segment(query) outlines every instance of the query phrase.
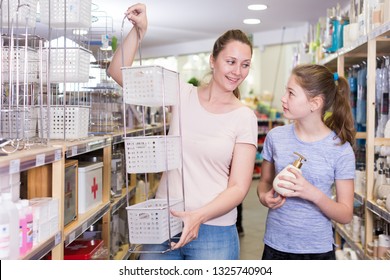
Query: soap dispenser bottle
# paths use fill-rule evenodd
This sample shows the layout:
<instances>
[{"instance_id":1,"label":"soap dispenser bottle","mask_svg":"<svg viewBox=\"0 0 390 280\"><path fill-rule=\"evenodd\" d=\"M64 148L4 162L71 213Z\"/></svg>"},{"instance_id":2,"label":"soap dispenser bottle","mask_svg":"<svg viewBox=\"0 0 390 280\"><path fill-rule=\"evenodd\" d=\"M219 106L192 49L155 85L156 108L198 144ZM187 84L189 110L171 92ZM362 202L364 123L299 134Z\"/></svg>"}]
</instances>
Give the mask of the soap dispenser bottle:
<instances>
[{"instance_id":1,"label":"soap dispenser bottle","mask_svg":"<svg viewBox=\"0 0 390 280\"><path fill-rule=\"evenodd\" d=\"M278 179L280 175L287 176L291 176L289 177L295 178L295 175L289 171L288 172L288 168L292 168L300 172L301 173L300 169L303 163L303 161L306 161L306 158L300 154L296 152L293 153L299 157L291 164L290 164L283 169L282 170L275 178L273 182L273 187L275 191L282 195L293 192L294 191L281 187L277 185L281 182L288 185L290 184L291 185L292 184L286 181Z\"/></svg>"}]
</instances>

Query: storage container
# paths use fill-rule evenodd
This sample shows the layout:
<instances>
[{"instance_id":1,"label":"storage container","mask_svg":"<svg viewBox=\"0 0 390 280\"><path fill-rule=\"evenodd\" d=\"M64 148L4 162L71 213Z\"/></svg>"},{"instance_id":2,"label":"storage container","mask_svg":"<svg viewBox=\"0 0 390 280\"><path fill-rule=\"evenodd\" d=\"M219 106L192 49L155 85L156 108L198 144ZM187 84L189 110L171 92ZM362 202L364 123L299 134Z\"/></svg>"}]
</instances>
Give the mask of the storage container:
<instances>
[{"instance_id":1,"label":"storage container","mask_svg":"<svg viewBox=\"0 0 390 280\"><path fill-rule=\"evenodd\" d=\"M150 199L150 200L126 207L128 216L129 234L129 240L131 244L160 244L179 233L182 231L182 220L170 214L170 210L183 211L184 205L182 200L170 200L169 202L165 199Z\"/></svg>"},{"instance_id":2,"label":"storage container","mask_svg":"<svg viewBox=\"0 0 390 280\"><path fill-rule=\"evenodd\" d=\"M123 97L126 104L149 106L166 106L178 104L179 96L179 77L178 73L164 68L160 66L134 66L132 67L122 67L123 83Z\"/></svg>"},{"instance_id":3,"label":"storage container","mask_svg":"<svg viewBox=\"0 0 390 280\"><path fill-rule=\"evenodd\" d=\"M125 138L126 166L126 170L128 174L139 173L153 173L176 169L181 167L181 136L150 136L144 137L133 137Z\"/></svg>"},{"instance_id":4,"label":"storage container","mask_svg":"<svg viewBox=\"0 0 390 280\"><path fill-rule=\"evenodd\" d=\"M94 162L79 162L78 165L78 213L84 213L97 206L102 203L103 173L102 166L103 168L103 162L92 163Z\"/></svg>"},{"instance_id":5,"label":"storage container","mask_svg":"<svg viewBox=\"0 0 390 280\"><path fill-rule=\"evenodd\" d=\"M48 130L49 130L49 139L80 139L88 137L89 117L89 107L69 106L49 106L50 114L50 122L48 122L47 107L43 107L42 120L39 116L38 121L38 125L39 135L41 138L45 138ZM40 117L40 109L38 113ZM44 132L42 135L42 127ZM65 113L65 121L64 118L64 111Z\"/></svg>"},{"instance_id":6,"label":"storage container","mask_svg":"<svg viewBox=\"0 0 390 280\"><path fill-rule=\"evenodd\" d=\"M79 29L88 29L91 25L91 0L50 0L50 4L48 0L40 0L40 14L41 22L45 24L49 24L50 22L50 27L55 28L64 28Z\"/></svg>"},{"instance_id":7,"label":"storage container","mask_svg":"<svg viewBox=\"0 0 390 280\"><path fill-rule=\"evenodd\" d=\"M68 224L77 219L78 208L77 204L78 186L77 188L78 182L78 177L77 179L78 171L78 160L67 160L65 164L65 175L64 198L64 226L68 225Z\"/></svg>"},{"instance_id":8,"label":"storage container","mask_svg":"<svg viewBox=\"0 0 390 280\"><path fill-rule=\"evenodd\" d=\"M32 27L32 28L36 26L37 8L37 4L38 0L19 0L21 1L13 0L1 0L1 10L3 11L1 15L1 21L2 27L15 27L13 28L20 27Z\"/></svg>"},{"instance_id":9,"label":"storage container","mask_svg":"<svg viewBox=\"0 0 390 280\"><path fill-rule=\"evenodd\" d=\"M103 240L75 240L64 249L64 260L92 260L94 259L94 255L103 247Z\"/></svg>"}]
</instances>

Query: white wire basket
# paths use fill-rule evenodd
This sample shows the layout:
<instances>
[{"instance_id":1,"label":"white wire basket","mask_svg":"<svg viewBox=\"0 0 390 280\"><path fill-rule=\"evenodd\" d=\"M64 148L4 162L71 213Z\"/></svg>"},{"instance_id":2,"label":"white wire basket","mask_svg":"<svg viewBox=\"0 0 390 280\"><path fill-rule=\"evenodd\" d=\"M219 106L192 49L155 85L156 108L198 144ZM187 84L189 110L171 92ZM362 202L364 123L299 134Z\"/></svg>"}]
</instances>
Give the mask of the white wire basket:
<instances>
[{"instance_id":1,"label":"white wire basket","mask_svg":"<svg viewBox=\"0 0 390 280\"><path fill-rule=\"evenodd\" d=\"M131 174L136 173L155 173L175 169L181 167L181 136L149 136L145 137L141 136L142 137L133 137L125 138L126 168L127 173Z\"/></svg>"},{"instance_id":2,"label":"white wire basket","mask_svg":"<svg viewBox=\"0 0 390 280\"><path fill-rule=\"evenodd\" d=\"M34 49L21 47L15 48L3 47L2 52L2 63L1 68L3 80L5 82L17 83L16 82L22 83L39 82L39 62L38 53Z\"/></svg>"},{"instance_id":3,"label":"white wire basket","mask_svg":"<svg viewBox=\"0 0 390 280\"><path fill-rule=\"evenodd\" d=\"M177 218L170 214L170 210L183 211L184 207L184 204L182 200L170 200L169 202L165 199L150 199L150 200L126 207L128 217L129 233L129 240L131 244L160 244L173 237L182 231L182 222L180 218Z\"/></svg>"},{"instance_id":4,"label":"white wire basket","mask_svg":"<svg viewBox=\"0 0 390 280\"><path fill-rule=\"evenodd\" d=\"M149 106L165 106L176 105L178 102L179 86L179 78L178 73L164 68L160 66L137 66L133 67L122 67L123 87L123 97L126 104Z\"/></svg>"},{"instance_id":5,"label":"white wire basket","mask_svg":"<svg viewBox=\"0 0 390 280\"><path fill-rule=\"evenodd\" d=\"M35 137L37 133L37 109L33 107L29 107L27 108L11 108L1 112L0 131L0 138L13 139L27 139Z\"/></svg>"},{"instance_id":6,"label":"white wire basket","mask_svg":"<svg viewBox=\"0 0 390 280\"><path fill-rule=\"evenodd\" d=\"M81 83L88 82L89 78L90 60L91 52L83 48L73 47L69 47L65 48L50 48L50 63L49 67L50 71L50 83L59 83L63 82L72 83ZM43 81L46 82L47 64L48 53L48 49L43 49Z\"/></svg>"},{"instance_id":7,"label":"white wire basket","mask_svg":"<svg viewBox=\"0 0 390 280\"><path fill-rule=\"evenodd\" d=\"M45 132L48 128L50 132L48 137L51 139L79 139L88 137L89 119L89 112L90 108L86 107L66 106L49 106L50 114L50 124L48 127L47 114L47 107L43 107L42 117L43 118L38 118L38 126L39 134L42 138L46 138ZM42 135L41 124L41 119L44 133ZM64 118L64 111L66 111L65 116L65 121Z\"/></svg>"},{"instance_id":8,"label":"white wire basket","mask_svg":"<svg viewBox=\"0 0 390 280\"><path fill-rule=\"evenodd\" d=\"M22 27L29 27L34 28L36 25L36 18L37 4L38 0L20 0L20 2L16 0L2 0L1 12L1 21L3 27L12 27L10 26L17 27L15 26Z\"/></svg>"},{"instance_id":9,"label":"white wire basket","mask_svg":"<svg viewBox=\"0 0 390 280\"><path fill-rule=\"evenodd\" d=\"M49 24L49 18L50 20L50 24L52 28L65 28L65 20L66 22L66 28L73 29L77 28L84 29L88 29L91 25L91 0L50 0L50 4L48 0L40 0L40 12L41 22L45 24Z\"/></svg>"}]
</instances>

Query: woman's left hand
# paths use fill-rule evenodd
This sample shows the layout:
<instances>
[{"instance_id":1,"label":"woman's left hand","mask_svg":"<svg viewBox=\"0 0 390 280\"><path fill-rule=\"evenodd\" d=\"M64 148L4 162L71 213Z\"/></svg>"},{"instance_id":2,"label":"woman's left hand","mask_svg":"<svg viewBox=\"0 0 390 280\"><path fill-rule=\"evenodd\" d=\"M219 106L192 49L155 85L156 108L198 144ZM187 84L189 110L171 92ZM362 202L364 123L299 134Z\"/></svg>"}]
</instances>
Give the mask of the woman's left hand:
<instances>
[{"instance_id":1,"label":"woman's left hand","mask_svg":"<svg viewBox=\"0 0 390 280\"><path fill-rule=\"evenodd\" d=\"M199 218L196 214L195 212L189 211L174 211L172 210L171 212L173 216L180 218L183 221L184 225L180 239L177 243L173 242L171 242L171 248L172 250L177 249L184 246L185 245L194 240L197 239L201 223Z\"/></svg>"},{"instance_id":2,"label":"woman's left hand","mask_svg":"<svg viewBox=\"0 0 390 280\"><path fill-rule=\"evenodd\" d=\"M288 171L294 174L296 178L293 178L289 176L280 176L279 178L292 184L293 185L287 184L279 183L279 186L291 190L293 190L293 192L289 192L284 194L285 197L299 197L303 199L311 201L315 201L321 194L321 191L306 180L300 172L293 168L289 168Z\"/></svg>"}]
</instances>

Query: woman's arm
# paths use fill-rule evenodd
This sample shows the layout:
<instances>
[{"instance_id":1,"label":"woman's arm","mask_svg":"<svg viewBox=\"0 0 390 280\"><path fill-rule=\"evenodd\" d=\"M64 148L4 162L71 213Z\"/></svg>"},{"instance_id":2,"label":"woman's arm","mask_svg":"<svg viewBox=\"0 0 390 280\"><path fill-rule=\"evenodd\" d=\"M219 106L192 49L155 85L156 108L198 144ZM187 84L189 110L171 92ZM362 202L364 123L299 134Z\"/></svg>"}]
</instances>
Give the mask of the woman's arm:
<instances>
[{"instance_id":1,"label":"woman's arm","mask_svg":"<svg viewBox=\"0 0 390 280\"><path fill-rule=\"evenodd\" d=\"M108 68L108 73L118 84L122 86L122 77L121 66L131 66L133 62L140 42L144 37L147 30L147 23L146 6L143 4L136 4L130 7L129 7L125 14L132 23L133 27L127 35L123 42L116 50ZM124 58L122 63L122 48L123 50L123 58Z\"/></svg>"},{"instance_id":2,"label":"woman's arm","mask_svg":"<svg viewBox=\"0 0 390 280\"><path fill-rule=\"evenodd\" d=\"M229 180L227 189L221 193L213 200L202 208L193 211L179 212L173 212L174 215L180 217L184 222L184 226L181 238L178 243L172 243L172 249L176 249L181 247L193 240L196 239L198 234L200 225L212 219L225 214L241 203L247 194L252 181L254 162L255 164L256 147L251 144L236 144L234 150Z\"/></svg>"}]
</instances>

